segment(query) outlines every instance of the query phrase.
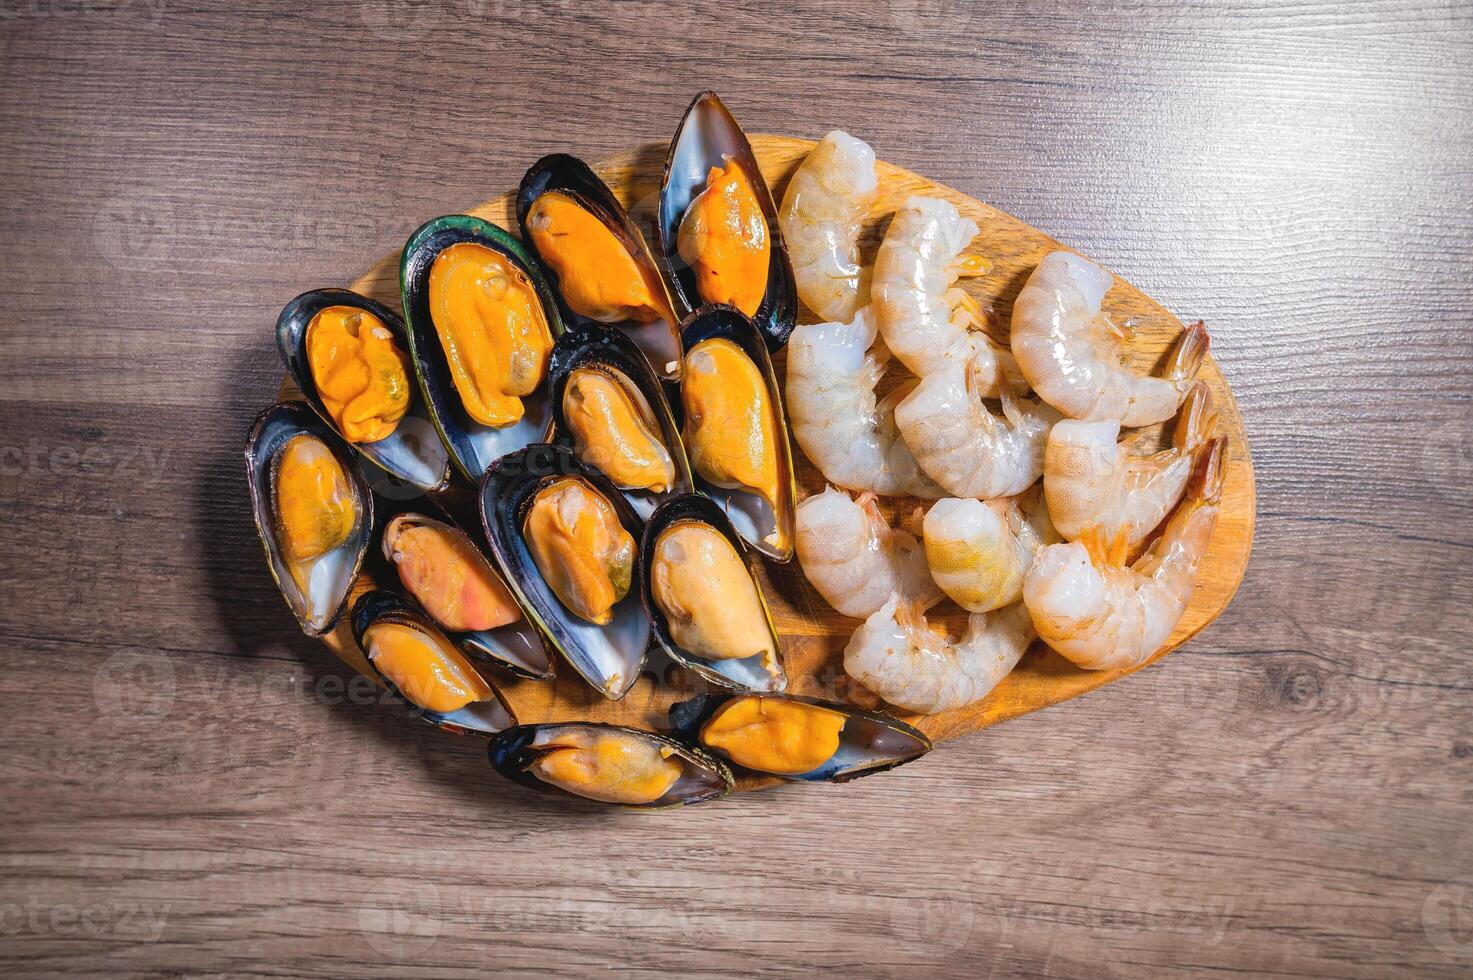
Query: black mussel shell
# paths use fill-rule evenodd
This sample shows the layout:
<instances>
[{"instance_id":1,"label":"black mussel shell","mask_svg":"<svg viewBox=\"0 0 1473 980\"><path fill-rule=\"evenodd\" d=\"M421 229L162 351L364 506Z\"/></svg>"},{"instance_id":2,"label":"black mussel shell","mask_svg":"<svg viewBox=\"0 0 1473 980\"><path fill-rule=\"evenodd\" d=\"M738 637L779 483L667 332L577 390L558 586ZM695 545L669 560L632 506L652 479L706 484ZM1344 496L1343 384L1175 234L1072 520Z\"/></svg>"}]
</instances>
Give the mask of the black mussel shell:
<instances>
[{"instance_id":1,"label":"black mussel shell","mask_svg":"<svg viewBox=\"0 0 1473 980\"><path fill-rule=\"evenodd\" d=\"M467 655L484 663L488 663L523 678L539 680L553 678L555 671L554 650L522 609L522 618L515 622L495 629L463 632L453 631L440 624L440 630ZM394 584L395 588L407 592L400 579L397 567L383 551L384 536L391 522L400 517L418 517L441 523L464 533L487 561L499 581L505 582L485 543L482 530L478 527L470 530L436 502L427 497L401 503L384 513L385 508L381 507L368 564L375 581Z\"/></svg>"},{"instance_id":2,"label":"black mussel shell","mask_svg":"<svg viewBox=\"0 0 1473 980\"><path fill-rule=\"evenodd\" d=\"M601 328L595 324L569 328L555 344L549 369L549 389L556 443L574 450L574 441L563 411L563 399L567 383L574 370L581 367L599 367L611 369L636 388L648 405L658 424L660 436L670 454L675 470L675 484L669 491L657 494L642 490L626 490L625 495L641 517L647 517L661 501L693 490L693 481L680 433L680 425L667 398L664 385L641 350L624 334Z\"/></svg>"},{"instance_id":3,"label":"black mussel shell","mask_svg":"<svg viewBox=\"0 0 1473 980\"><path fill-rule=\"evenodd\" d=\"M680 350L676 306L657 262L641 230L611 190L583 160L567 154L552 154L539 160L524 174L516 199L517 219L525 247L540 263L544 275L557 297L563 322L568 328L577 325L609 331L614 325L583 317L566 304L554 268L539 253L527 223L530 210L537 198L550 191L560 192L573 199L606 225L639 265L650 271L652 282L659 285L660 299L676 318L677 322L656 321L648 324L629 322L617 325L619 330L635 342L662 376L678 376Z\"/></svg>"},{"instance_id":4,"label":"black mussel shell","mask_svg":"<svg viewBox=\"0 0 1473 980\"><path fill-rule=\"evenodd\" d=\"M310 291L297 296L284 307L277 321L276 334L278 349L290 374L315 412L336 432L336 425L319 396L309 363L306 342L308 328L318 313L330 307L342 306L360 309L376 317L394 336L396 345L407 355L410 349L407 331L399 315L383 305L349 290L330 288ZM352 448L394 478L427 493L444 489L451 480L450 456L428 416L425 399L416 377L409 409L389 436L371 443L348 443Z\"/></svg>"},{"instance_id":5,"label":"black mussel shell","mask_svg":"<svg viewBox=\"0 0 1473 980\"><path fill-rule=\"evenodd\" d=\"M782 665L782 649L759 579L746 555L744 543L720 507L708 497L699 493L669 499L656 510L646 525L638 560L638 582L644 607L660 646L671 659L713 684L739 691L765 693L782 691L786 688L787 678ZM725 537L742 560L756 588L765 623L773 644L775 663L769 666L760 655L738 660L712 660L701 657L682 648L671 635L667 619L653 596L653 570L655 547L661 534L670 527L681 522L697 522L712 527Z\"/></svg>"},{"instance_id":6,"label":"black mussel shell","mask_svg":"<svg viewBox=\"0 0 1473 980\"><path fill-rule=\"evenodd\" d=\"M848 720L841 731L839 748L829 760L809 772L797 775L777 774L790 781L840 783L892 769L919 758L932 748L932 740L916 728L887 714L865 710L851 705L806 697L761 695L766 698L780 699L826 708L846 715ZM669 714L669 725L679 736L700 745L700 731L719 708L734 698L750 695L702 694L671 706ZM724 758L719 750L707 747L706 750Z\"/></svg>"},{"instance_id":7,"label":"black mussel shell","mask_svg":"<svg viewBox=\"0 0 1473 980\"><path fill-rule=\"evenodd\" d=\"M587 800L588 798L542 781L528 769L539 754L539 747L533 744L539 733L569 728L614 732L656 743L668 749L686 764L686 773L659 799L650 803L622 805L636 809L666 809L704 802L722 797L734 789L734 778L727 765L708 753L678 739L640 729L613 725L577 722L521 726L504 731L492 739L488 747L490 764L500 774L520 784L538 790Z\"/></svg>"},{"instance_id":8,"label":"black mussel shell","mask_svg":"<svg viewBox=\"0 0 1473 980\"><path fill-rule=\"evenodd\" d=\"M692 474L696 489L717 501L748 545L765 556L781 563L790 561L794 553L796 498L789 428L780 389L767 350L751 320L733 307L703 306L682 323L682 342L687 353L703 340L723 338L736 344L756 364L766 383L769 398L776 415L775 433L778 444L779 496L776 514L758 494L718 487L703 480L692 462ZM778 537L777 543L766 540L773 535Z\"/></svg>"},{"instance_id":9,"label":"black mussel shell","mask_svg":"<svg viewBox=\"0 0 1473 980\"><path fill-rule=\"evenodd\" d=\"M468 664L482 676L495 696L489 701L471 703L454 712L441 713L428 710L411 702L378 667L369 655L365 636L371 627L380 622L395 623L412 627L431 635L437 634L449 639L418 605L408 598L386 590L373 590L363 594L354 604L351 620L352 633L366 661L390 692L414 715L440 728L458 734L490 735L517 725L515 713L491 677L477 666L476 658L468 658Z\"/></svg>"},{"instance_id":10,"label":"black mussel shell","mask_svg":"<svg viewBox=\"0 0 1473 980\"><path fill-rule=\"evenodd\" d=\"M401 257L400 280L411 357L430 416L459 472L475 484L492 463L504 454L546 438L551 421L545 383L523 400L525 415L515 424L501 428L484 426L467 415L457 390L429 308L429 277L435 259L446 247L466 241L488 247L509 259L527 276L536 290L554 340L563 331L557 300L541 273L540 268L516 238L487 220L468 215L447 215L427 221L408 238Z\"/></svg>"},{"instance_id":11,"label":"black mussel shell","mask_svg":"<svg viewBox=\"0 0 1473 980\"><path fill-rule=\"evenodd\" d=\"M602 474L578 461L569 449L539 442L501 457L487 473L480 487L481 518L495 561L520 605L563 658L600 693L611 700L621 699L637 679L645 663L650 628L633 583L626 596L614 606L612 623L601 626L581 619L566 608L544 580L522 535L522 522L537 493L547 484L564 477L579 477L608 500L625 529L638 543L644 526L626 499Z\"/></svg>"},{"instance_id":12,"label":"black mussel shell","mask_svg":"<svg viewBox=\"0 0 1473 980\"><path fill-rule=\"evenodd\" d=\"M302 401L280 402L262 412L254 421L243 450L253 517L273 577L304 633L315 638L328 633L339 620L369 547L373 522L373 498L368 484L356 463L356 457L335 432ZM277 454L291 438L301 433L321 439L336 458L355 493L358 513L356 525L344 544L313 561L313 570L307 574L309 583L318 578L322 592L314 604L309 596L302 596L278 543L271 469Z\"/></svg>"},{"instance_id":13,"label":"black mussel shell","mask_svg":"<svg viewBox=\"0 0 1473 980\"><path fill-rule=\"evenodd\" d=\"M689 205L705 186L710 168L723 165L726 157L732 157L746 172L767 223L771 245L767 289L762 303L753 318L770 350L776 351L785 344L797 321L798 301L795 278L779 224L777 208L744 132L715 92L703 91L690 104L670 145L664 168L659 205L660 256L684 315L702 306L694 272L680 257L677 246L679 227Z\"/></svg>"}]
</instances>

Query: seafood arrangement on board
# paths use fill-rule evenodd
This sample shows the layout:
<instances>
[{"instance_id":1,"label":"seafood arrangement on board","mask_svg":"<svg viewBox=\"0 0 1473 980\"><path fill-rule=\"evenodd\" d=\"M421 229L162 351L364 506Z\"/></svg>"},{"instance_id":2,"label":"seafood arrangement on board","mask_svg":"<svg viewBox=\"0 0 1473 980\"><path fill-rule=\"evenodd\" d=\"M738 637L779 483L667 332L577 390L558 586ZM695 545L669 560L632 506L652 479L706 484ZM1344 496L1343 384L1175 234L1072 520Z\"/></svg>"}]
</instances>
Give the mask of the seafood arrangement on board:
<instances>
[{"instance_id":1,"label":"seafood arrangement on board","mask_svg":"<svg viewBox=\"0 0 1473 980\"><path fill-rule=\"evenodd\" d=\"M708 91L693 100L669 144L654 214L628 210L636 173L558 153L535 162L515 193L476 211L426 220L376 277L295 297L277 319L277 343L295 393L257 417L244 448L252 506L269 567L299 625L382 686L412 714L451 733L487 738L490 770L536 789L640 809L681 807L774 782L843 782L921 758L939 741L1072 697L1131 672L1180 644L1226 608L1251 547L1253 474L1235 405L1210 356L1205 326L1184 326L1137 290L1018 221L880 160L863 140L835 130L816 144L773 136L749 140L721 100Z\"/></svg>"}]
</instances>

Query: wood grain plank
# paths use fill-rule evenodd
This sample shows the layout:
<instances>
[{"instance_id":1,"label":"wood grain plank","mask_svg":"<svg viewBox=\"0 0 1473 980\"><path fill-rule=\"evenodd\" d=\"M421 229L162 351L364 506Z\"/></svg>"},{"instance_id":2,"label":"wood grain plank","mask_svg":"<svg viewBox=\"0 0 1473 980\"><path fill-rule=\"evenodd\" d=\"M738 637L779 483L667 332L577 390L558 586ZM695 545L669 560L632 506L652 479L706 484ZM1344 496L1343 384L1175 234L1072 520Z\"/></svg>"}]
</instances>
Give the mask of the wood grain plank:
<instances>
[{"instance_id":1,"label":"wood grain plank","mask_svg":"<svg viewBox=\"0 0 1473 980\"><path fill-rule=\"evenodd\" d=\"M1473 687L1468 678L1473 417L1473 192L1465 150L1473 139L1473 12L1439 0L1040 3L692 4L349 0L312 4L49 3L0 3L0 697L0 969L8 975L457 976L672 972L728 977L833 970L860 976L1465 976L1473 842ZM816 137L835 125L867 138L887 161L932 177L1098 259L1184 317L1213 325L1216 360L1240 401L1256 469L1260 516L1248 574L1229 611L1193 643L1128 681L953 743L918 765L826 793L784 787L653 820L557 805L489 779L478 749L348 693L346 673L323 647L300 636L262 567L241 488L239 446L252 415L277 389L269 324L298 290L348 283L425 219L494 196L543 153L563 149L593 160L668 137L693 92L716 87L749 130ZM147 448L166 461L155 478L119 464Z\"/></svg>"}]
</instances>

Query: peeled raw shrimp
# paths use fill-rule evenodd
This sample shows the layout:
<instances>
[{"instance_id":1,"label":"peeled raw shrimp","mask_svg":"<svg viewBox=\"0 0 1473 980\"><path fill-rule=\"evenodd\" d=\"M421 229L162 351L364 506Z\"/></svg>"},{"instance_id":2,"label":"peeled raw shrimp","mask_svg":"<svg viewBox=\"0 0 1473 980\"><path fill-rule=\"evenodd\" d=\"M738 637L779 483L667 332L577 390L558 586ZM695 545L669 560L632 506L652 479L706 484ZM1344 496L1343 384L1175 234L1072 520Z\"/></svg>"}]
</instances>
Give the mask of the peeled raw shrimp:
<instances>
[{"instance_id":1,"label":"peeled raw shrimp","mask_svg":"<svg viewBox=\"0 0 1473 980\"><path fill-rule=\"evenodd\" d=\"M894 404L908 389L899 389L878 403L873 390L884 373L884 347L871 351L876 332L871 308L861 309L852 324L830 323L797 326L790 337L787 349L786 405L793 435L804 452L830 482L851 490L870 491L888 496L909 495L935 499L945 492L925 475L898 434L893 417Z\"/></svg>"},{"instance_id":2,"label":"peeled raw shrimp","mask_svg":"<svg viewBox=\"0 0 1473 980\"><path fill-rule=\"evenodd\" d=\"M1015 667L1035 635L1021 602L994 612L971 614L965 635L955 644L929 629L921 607L892 596L856 630L845 649L844 664L846 673L872 691L899 708L930 714L963 706L984 698Z\"/></svg>"},{"instance_id":3,"label":"peeled raw shrimp","mask_svg":"<svg viewBox=\"0 0 1473 980\"><path fill-rule=\"evenodd\" d=\"M895 408L894 418L902 437L924 472L955 497L985 498L1014 495L1028 488L1041 476L1048 430L1060 415L1046 404L1016 399L1005 381L1001 388L1003 418L998 418L984 405L976 376L959 363L945 365L925 377Z\"/></svg>"},{"instance_id":4,"label":"peeled raw shrimp","mask_svg":"<svg viewBox=\"0 0 1473 980\"><path fill-rule=\"evenodd\" d=\"M921 378L947 365L970 365L977 375L976 389L986 397L996 397L1005 372L1020 383L1021 375L1009 352L993 344L979 331L985 319L975 300L954 284L959 277L981 275L988 264L980 257L960 255L980 230L973 221L961 217L954 205L942 200L913 195L893 217L876 259L871 290L878 329L887 346L910 371Z\"/></svg>"},{"instance_id":5,"label":"peeled raw shrimp","mask_svg":"<svg viewBox=\"0 0 1473 980\"><path fill-rule=\"evenodd\" d=\"M858 618L869 616L894 593L926 607L940 600L941 594L928 572L925 555L915 537L902 529L891 529L878 509L874 493L864 493L855 501L843 492L829 487L822 493L803 500L796 512L796 552L804 574L817 591L841 614Z\"/></svg>"},{"instance_id":6,"label":"peeled raw shrimp","mask_svg":"<svg viewBox=\"0 0 1473 980\"><path fill-rule=\"evenodd\" d=\"M1019 368L1039 396L1070 418L1092 421L1116 419L1126 426L1143 426L1174 416L1209 345L1206 330L1199 321L1180 335L1163 377L1140 376L1121 363L1121 344L1129 335L1101 312L1101 301L1114 282L1111 274L1081 256L1059 251L1046 256L1029 278L1014 304L1010 343Z\"/></svg>"},{"instance_id":7,"label":"peeled raw shrimp","mask_svg":"<svg viewBox=\"0 0 1473 980\"><path fill-rule=\"evenodd\" d=\"M947 595L968 612L986 612L1018 601L1021 597L1023 580L1039 547L1059 540L1050 523L1048 512L1036 488L1017 496L988 501L948 498L934 503L923 520L923 544L932 579Z\"/></svg>"},{"instance_id":8,"label":"peeled raw shrimp","mask_svg":"<svg viewBox=\"0 0 1473 980\"><path fill-rule=\"evenodd\" d=\"M1068 540L1078 540L1087 528L1095 528L1108 540L1123 532L1129 548L1139 544L1153 531L1180 500L1193 467L1193 453L1216 428L1217 414L1205 381L1193 384L1177 418L1172 448L1144 457L1129 456L1126 445L1118 443L1119 421L1086 422L1067 420L1056 423L1049 433L1044 459L1044 494L1054 527Z\"/></svg>"},{"instance_id":9,"label":"peeled raw shrimp","mask_svg":"<svg viewBox=\"0 0 1473 980\"><path fill-rule=\"evenodd\" d=\"M793 266L799 299L823 320L848 322L868 300L870 272L860 264L858 240L861 226L878 192L874 151L868 144L837 129L827 134L809 154L788 183L778 218Z\"/></svg>"},{"instance_id":10,"label":"peeled raw shrimp","mask_svg":"<svg viewBox=\"0 0 1473 980\"><path fill-rule=\"evenodd\" d=\"M1168 519L1161 536L1133 566L1123 566L1124 534L1109 542L1096 532L1087 533L1081 542L1046 546L1038 553L1024 583L1024 603L1040 636L1050 647L1084 669L1113 669L1141 665L1165 645L1191 598L1199 564L1206 553L1217 518L1223 478L1223 440L1217 438L1199 449L1185 497Z\"/></svg>"}]
</instances>

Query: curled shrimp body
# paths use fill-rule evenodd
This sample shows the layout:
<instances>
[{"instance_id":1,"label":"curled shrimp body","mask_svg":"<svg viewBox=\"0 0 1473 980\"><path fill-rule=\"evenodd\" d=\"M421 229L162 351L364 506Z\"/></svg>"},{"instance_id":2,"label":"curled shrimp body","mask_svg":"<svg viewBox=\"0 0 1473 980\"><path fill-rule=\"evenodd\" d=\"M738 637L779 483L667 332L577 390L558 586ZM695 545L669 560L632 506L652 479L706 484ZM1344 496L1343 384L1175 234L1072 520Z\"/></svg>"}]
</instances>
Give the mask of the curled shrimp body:
<instances>
[{"instance_id":1,"label":"curled shrimp body","mask_svg":"<svg viewBox=\"0 0 1473 980\"><path fill-rule=\"evenodd\" d=\"M961 707L984 698L1017 664L1034 637L1033 627L1021 602L994 612L971 614L965 635L955 644L929 629L921 608L892 596L856 630L845 649L844 664L847 674L896 707L929 714Z\"/></svg>"},{"instance_id":2,"label":"curled shrimp body","mask_svg":"<svg viewBox=\"0 0 1473 980\"><path fill-rule=\"evenodd\" d=\"M1198 569L1216 523L1222 486L1222 440L1217 439L1199 449L1186 494L1167 521L1160 538L1129 568L1121 564L1124 552L1123 535L1109 542L1097 533L1088 533L1082 542L1051 545L1041 549L1024 581L1024 602L1039 636L1052 648L1079 667L1093 670L1140 666L1164 646L1191 599Z\"/></svg>"},{"instance_id":3,"label":"curled shrimp body","mask_svg":"<svg viewBox=\"0 0 1473 980\"><path fill-rule=\"evenodd\" d=\"M924 474L894 426L893 403L906 392L901 389L877 403L874 388L884 373L882 345L878 354L871 350L876 334L872 312L868 306L859 312L853 323L827 323L797 326L790 337L787 349L786 405L793 435L804 452L830 482L854 491L870 491L887 496L906 495L935 499L945 492Z\"/></svg>"},{"instance_id":4,"label":"curled shrimp body","mask_svg":"<svg viewBox=\"0 0 1473 980\"><path fill-rule=\"evenodd\" d=\"M1005 376L1022 379L1010 353L994 345L979 330L985 319L976 301L955 285L957 278L985 273L987 264L979 257L960 254L980 231L973 221L962 217L951 202L913 195L893 217L876 258L871 291L879 331L889 349L916 376L923 377L947 365L970 365L977 376L977 387L986 397L995 397Z\"/></svg>"},{"instance_id":5,"label":"curled shrimp body","mask_svg":"<svg viewBox=\"0 0 1473 980\"><path fill-rule=\"evenodd\" d=\"M961 364L946 365L926 377L896 405L894 417L901 436L924 472L953 496L979 498L1010 496L1029 488L1042 473L1048 430L1060 416L1046 404L1016 399L1005 382L1001 391L1003 417L994 416L985 404L975 375L966 371Z\"/></svg>"},{"instance_id":6,"label":"curled shrimp body","mask_svg":"<svg viewBox=\"0 0 1473 980\"><path fill-rule=\"evenodd\" d=\"M1107 540L1123 533L1130 548L1144 541L1181 499L1193 467L1193 452L1212 434L1218 418L1205 382L1198 382L1191 388L1178 416L1172 448L1144 457L1129 456L1126 446L1117 442L1120 426L1117 421L1086 422L1067 420L1056 423L1049 433L1044 459L1044 495L1053 525L1068 540L1078 540L1087 529L1094 528Z\"/></svg>"},{"instance_id":7,"label":"curled shrimp body","mask_svg":"<svg viewBox=\"0 0 1473 980\"><path fill-rule=\"evenodd\" d=\"M1045 257L1029 278L1014 304L1010 343L1019 368L1039 396L1070 418L1088 421L1116 420L1126 426L1143 426L1174 416L1209 345L1206 331L1199 322L1181 335L1163 377L1140 376L1121 363L1121 347L1128 334L1101 313L1101 302L1113 283L1113 276L1093 263L1072 253L1054 252Z\"/></svg>"},{"instance_id":8,"label":"curled shrimp body","mask_svg":"<svg viewBox=\"0 0 1473 980\"><path fill-rule=\"evenodd\" d=\"M869 300L869 270L860 264L858 240L862 223L878 193L874 150L866 143L837 129L826 135L793 174L784 196L778 218L793 266L798 293L802 303L824 320L847 322Z\"/></svg>"},{"instance_id":9,"label":"curled shrimp body","mask_svg":"<svg viewBox=\"0 0 1473 980\"><path fill-rule=\"evenodd\" d=\"M934 503L923 520L923 543L931 576L942 591L968 612L986 612L1020 601L1024 578L1039 547L1058 540L1041 497L1035 488L1015 497L987 501L947 498Z\"/></svg>"},{"instance_id":10,"label":"curled shrimp body","mask_svg":"<svg viewBox=\"0 0 1473 980\"><path fill-rule=\"evenodd\" d=\"M796 552L806 578L834 609L844 615L859 618L868 617L894 593L925 607L937 603L942 595L928 573L925 555L914 536L898 528L891 529L879 511L874 494L863 494L855 501L842 491L830 488L802 501L796 511Z\"/></svg>"}]
</instances>

